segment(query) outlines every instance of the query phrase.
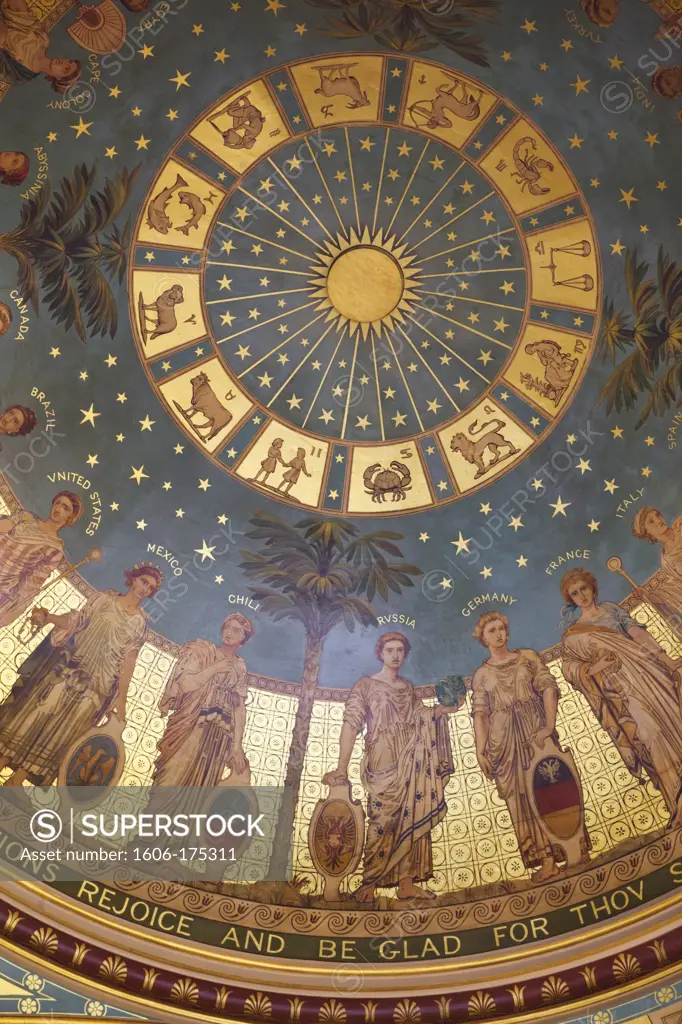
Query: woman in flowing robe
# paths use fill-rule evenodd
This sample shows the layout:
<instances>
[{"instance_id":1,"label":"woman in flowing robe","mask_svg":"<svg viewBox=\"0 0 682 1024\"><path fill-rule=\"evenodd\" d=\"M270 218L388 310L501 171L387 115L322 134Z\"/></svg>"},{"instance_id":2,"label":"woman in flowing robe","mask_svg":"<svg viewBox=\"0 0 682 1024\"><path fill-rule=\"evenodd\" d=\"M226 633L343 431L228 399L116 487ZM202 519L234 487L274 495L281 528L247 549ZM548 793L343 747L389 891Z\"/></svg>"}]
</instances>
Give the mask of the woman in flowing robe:
<instances>
[{"instance_id":1,"label":"woman in flowing robe","mask_svg":"<svg viewBox=\"0 0 682 1024\"><path fill-rule=\"evenodd\" d=\"M558 873L554 851L527 797L525 775L538 749L545 748L549 754L562 752L555 729L559 695L557 683L538 654L530 649L508 650L509 621L501 612L491 611L480 617L473 635L491 654L475 672L472 681L472 710L478 763L486 777L495 781L500 796L506 802L517 838L522 861L527 869L537 868L532 881L542 882ZM580 844L586 861L591 844L585 826Z\"/></svg>"},{"instance_id":2,"label":"woman in flowing robe","mask_svg":"<svg viewBox=\"0 0 682 1024\"><path fill-rule=\"evenodd\" d=\"M186 644L160 704L160 714L166 715L172 712L167 728L159 745L153 780L155 785L186 787L217 786L221 780L224 768L229 765L235 775L243 775L250 768L242 745L246 720L245 699L248 693L246 664L236 651L252 638L254 631L251 621L237 612L226 617L221 628L222 646L218 647L208 641L200 639Z\"/></svg>"},{"instance_id":3,"label":"woman in flowing robe","mask_svg":"<svg viewBox=\"0 0 682 1024\"><path fill-rule=\"evenodd\" d=\"M30 512L21 510L7 517L0 518L0 628L7 626L24 612L52 573L64 559L64 544L59 534L62 529L73 525L82 513L84 505L78 496L68 491L61 491L53 498L49 518L42 519Z\"/></svg>"},{"instance_id":4,"label":"woman in flowing robe","mask_svg":"<svg viewBox=\"0 0 682 1024\"><path fill-rule=\"evenodd\" d=\"M584 695L601 726L610 736L630 772L641 782L644 770L661 794L671 815L670 825L680 823L682 766L682 720L678 691L680 662L669 658L648 633L618 605L607 602L598 603L598 582L588 570L574 569L564 574L561 581L561 593L569 610L580 610L579 618L565 630L563 641L562 670L570 684Z\"/></svg>"},{"instance_id":5,"label":"woman in flowing robe","mask_svg":"<svg viewBox=\"0 0 682 1024\"><path fill-rule=\"evenodd\" d=\"M61 762L71 745L115 704L118 717L124 722L127 693L138 653L147 633L147 617L138 605L157 591L163 581L163 573L154 566L142 564L125 573L128 590L125 595L112 591L97 593L77 611L56 615L43 608L33 608L32 621L41 628L50 623L55 627L49 637L50 646L57 649L45 674L37 658L35 675L22 673L22 683L15 685L9 698L0 708L0 771L8 766L15 770L9 785L21 785L26 778L36 785L48 785L57 776Z\"/></svg>"},{"instance_id":6,"label":"woman in flowing robe","mask_svg":"<svg viewBox=\"0 0 682 1024\"><path fill-rule=\"evenodd\" d=\"M431 830L446 816L445 786L453 770L452 752L445 713L458 711L465 698L456 707L426 707L417 695L411 683L399 675L399 670L410 650L409 640L401 633L392 632L382 635L374 651L383 668L375 675L362 677L353 687L347 701L339 744L338 768L324 775L322 782L332 787L348 781L347 771L357 734L366 726L365 747L361 777L367 793L368 828L364 851L364 883L355 895L360 902L372 901L376 887L398 887L398 898L435 897L433 893L416 885L433 877Z\"/></svg>"},{"instance_id":7,"label":"woman in flowing robe","mask_svg":"<svg viewBox=\"0 0 682 1024\"><path fill-rule=\"evenodd\" d=\"M633 535L639 540L645 540L652 544L661 543L661 569L665 575L663 581L652 587L637 587L633 591L636 598L651 604L665 617L678 634L682 635L682 516L677 517L669 527L660 511L651 507L643 507L634 518L632 528Z\"/></svg>"},{"instance_id":8,"label":"woman in flowing robe","mask_svg":"<svg viewBox=\"0 0 682 1024\"><path fill-rule=\"evenodd\" d=\"M0 22L0 78L12 84L20 84L33 79L44 73L56 92L63 94L80 79L81 63L77 60L48 57L49 36L25 0L0 0L1 17Z\"/></svg>"}]
</instances>

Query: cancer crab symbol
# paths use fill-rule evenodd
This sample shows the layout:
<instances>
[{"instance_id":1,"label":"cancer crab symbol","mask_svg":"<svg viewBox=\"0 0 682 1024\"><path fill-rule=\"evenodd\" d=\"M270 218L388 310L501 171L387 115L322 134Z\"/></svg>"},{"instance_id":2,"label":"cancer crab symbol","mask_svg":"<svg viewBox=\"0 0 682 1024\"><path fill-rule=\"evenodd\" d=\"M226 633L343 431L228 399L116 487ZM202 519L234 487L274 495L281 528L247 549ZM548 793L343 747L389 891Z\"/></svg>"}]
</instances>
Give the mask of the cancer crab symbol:
<instances>
[{"instance_id":1,"label":"cancer crab symbol","mask_svg":"<svg viewBox=\"0 0 682 1024\"><path fill-rule=\"evenodd\" d=\"M406 498L406 491L411 488L411 475L407 466L397 461L392 461L389 469L383 469L379 463L368 466L363 475L366 492L372 496L372 500L376 502L384 502L389 493L393 495L393 502Z\"/></svg>"}]
</instances>

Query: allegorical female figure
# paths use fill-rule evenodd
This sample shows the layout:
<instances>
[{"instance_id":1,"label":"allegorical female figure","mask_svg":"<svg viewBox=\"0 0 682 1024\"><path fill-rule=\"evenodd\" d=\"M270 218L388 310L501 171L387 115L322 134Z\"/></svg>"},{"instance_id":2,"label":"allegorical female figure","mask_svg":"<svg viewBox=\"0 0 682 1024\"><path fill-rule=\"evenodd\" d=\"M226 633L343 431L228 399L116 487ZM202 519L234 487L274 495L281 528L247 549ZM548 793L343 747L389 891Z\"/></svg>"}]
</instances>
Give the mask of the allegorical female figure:
<instances>
[{"instance_id":1,"label":"allegorical female figure","mask_svg":"<svg viewBox=\"0 0 682 1024\"><path fill-rule=\"evenodd\" d=\"M0 0L0 10L2 14L0 21L0 79L13 84L20 84L45 74L53 89L59 93L64 93L80 79L81 61L48 57L49 37L25 0Z\"/></svg>"},{"instance_id":2,"label":"allegorical female figure","mask_svg":"<svg viewBox=\"0 0 682 1024\"><path fill-rule=\"evenodd\" d=\"M160 714L172 714L159 746L153 784L172 786L218 786L227 765L237 775L243 775L249 767L243 746L246 717L245 700L248 694L246 664L237 651L253 637L254 629L250 620L238 613L233 613L221 624L222 645L218 647L202 638L188 643L183 651L160 704Z\"/></svg>"},{"instance_id":3,"label":"allegorical female figure","mask_svg":"<svg viewBox=\"0 0 682 1024\"><path fill-rule=\"evenodd\" d=\"M124 573L128 589L125 595L112 591L97 593L77 611L56 615L41 607L33 608L33 623L39 627L51 624L55 627L42 646L54 649L49 656L39 649L22 666L21 679L0 709L0 771L8 766L14 769L9 785L21 785L26 778L36 785L49 785L57 775L61 761L74 741L114 707L119 718L124 722L127 693L137 657L147 632L147 618L139 604L156 593L163 581L163 573L156 566L141 564Z\"/></svg>"},{"instance_id":4,"label":"allegorical female figure","mask_svg":"<svg viewBox=\"0 0 682 1024\"><path fill-rule=\"evenodd\" d=\"M633 535L639 540L645 540L652 544L662 544L661 568L665 575L665 580L654 588L638 587L633 590L634 595L640 600L648 602L658 609L678 632L682 632L682 515L673 521L669 527L660 511L651 507L644 507L635 516L632 525Z\"/></svg>"},{"instance_id":5,"label":"allegorical female figure","mask_svg":"<svg viewBox=\"0 0 682 1024\"><path fill-rule=\"evenodd\" d=\"M17 186L23 183L29 171L30 163L27 154L17 151L0 151L0 184L13 186Z\"/></svg>"},{"instance_id":6,"label":"allegorical female figure","mask_svg":"<svg viewBox=\"0 0 682 1024\"><path fill-rule=\"evenodd\" d=\"M398 898L434 897L432 892L415 884L433 878L431 831L447 814L444 790L453 769L452 752L445 714L459 710L464 698L454 707L426 707L417 695L411 683L398 673L410 650L410 643L402 633L390 632L379 638L374 653L383 666L375 675L362 677L353 687L346 704L339 744L338 768L325 774L322 781L329 786L340 785L348 780L347 772L356 736L365 727L365 747L361 777L367 793L368 828L364 851L364 880L355 897L362 902L372 901L376 887L398 887Z\"/></svg>"},{"instance_id":7,"label":"allegorical female figure","mask_svg":"<svg viewBox=\"0 0 682 1024\"><path fill-rule=\"evenodd\" d=\"M619 605L608 602L598 603L598 584L591 572L576 568L563 575L560 586L568 612L579 611L579 617L564 631L562 669L566 678L587 700L596 718L615 744L624 762L633 775L640 780L644 770L661 794L671 815L671 825L680 823L680 794L682 775L682 716L680 712L678 685L680 662L670 659L648 633L631 618Z\"/></svg>"},{"instance_id":8,"label":"allegorical female figure","mask_svg":"<svg viewBox=\"0 0 682 1024\"><path fill-rule=\"evenodd\" d=\"M22 510L0 519L0 628L9 625L25 611L52 573L64 559L64 543L59 534L63 529L72 525L83 512L83 503L78 496L68 491L61 491L53 498L48 519L42 519L33 513Z\"/></svg>"},{"instance_id":9,"label":"allegorical female figure","mask_svg":"<svg viewBox=\"0 0 682 1024\"><path fill-rule=\"evenodd\" d=\"M559 695L557 683L538 654L530 649L508 650L509 622L506 616L495 610L480 616L473 635L491 653L475 672L472 681L472 711L478 763L486 777L495 781L500 796L506 802L517 838L521 857L526 868L537 868L532 880L540 882L558 873L554 853L527 795L525 774L538 751L544 748L549 755L562 752L555 729ZM581 848L586 859L591 843L584 828Z\"/></svg>"}]
</instances>

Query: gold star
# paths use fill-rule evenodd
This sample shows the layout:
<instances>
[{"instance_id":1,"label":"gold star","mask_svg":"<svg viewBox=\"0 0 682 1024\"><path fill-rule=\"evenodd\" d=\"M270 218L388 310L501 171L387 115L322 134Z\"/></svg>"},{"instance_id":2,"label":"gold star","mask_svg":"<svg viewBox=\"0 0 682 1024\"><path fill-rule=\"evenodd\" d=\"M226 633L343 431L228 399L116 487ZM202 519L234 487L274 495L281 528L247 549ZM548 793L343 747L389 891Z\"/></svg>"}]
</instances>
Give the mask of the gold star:
<instances>
[{"instance_id":1,"label":"gold star","mask_svg":"<svg viewBox=\"0 0 682 1024\"><path fill-rule=\"evenodd\" d=\"M285 5L278 0L266 0L266 4L265 12L271 11L276 17L279 10L284 9Z\"/></svg>"},{"instance_id":2,"label":"gold star","mask_svg":"<svg viewBox=\"0 0 682 1024\"><path fill-rule=\"evenodd\" d=\"M542 105L543 103L543 97L536 93L537 94L533 97L533 101L534 105Z\"/></svg>"},{"instance_id":3,"label":"gold star","mask_svg":"<svg viewBox=\"0 0 682 1024\"><path fill-rule=\"evenodd\" d=\"M549 65L544 62L539 65L539 69L544 72L548 71Z\"/></svg>"},{"instance_id":4,"label":"gold star","mask_svg":"<svg viewBox=\"0 0 682 1024\"><path fill-rule=\"evenodd\" d=\"M462 533L460 529L457 541L451 541L451 544L456 546L456 554L461 554L463 550L466 554L470 554L468 546L473 538L465 539Z\"/></svg>"},{"instance_id":5,"label":"gold star","mask_svg":"<svg viewBox=\"0 0 682 1024\"><path fill-rule=\"evenodd\" d=\"M134 117L136 117L140 116L142 112L142 108L138 106L135 107L131 109L131 111Z\"/></svg>"},{"instance_id":6,"label":"gold star","mask_svg":"<svg viewBox=\"0 0 682 1024\"><path fill-rule=\"evenodd\" d=\"M296 24L295 33L301 36L307 31L307 27L305 23L300 24Z\"/></svg>"},{"instance_id":7,"label":"gold star","mask_svg":"<svg viewBox=\"0 0 682 1024\"><path fill-rule=\"evenodd\" d=\"M54 347L50 349L50 353L49 353L51 357L56 358L61 355L61 351L58 347Z\"/></svg>"},{"instance_id":8,"label":"gold star","mask_svg":"<svg viewBox=\"0 0 682 1024\"><path fill-rule=\"evenodd\" d=\"M576 466L576 468L581 471L581 475L588 471L591 471L591 468L589 460L584 460L582 457Z\"/></svg>"},{"instance_id":9,"label":"gold star","mask_svg":"<svg viewBox=\"0 0 682 1024\"><path fill-rule=\"evenodd\" d=\"M611 69L620 70L623 65L623 61L616 55L616 56L612 58L608 58L609 64Z\"/></svg>"},{"instance_id":10,"label":"gold star","mask_svg":"<svg viewBox=\"0 0 682 1024\"><path fill-rule=\"evenodd\" d=\"M567 53L571 48L572 50L573 45L571 41L569 40L563 40L560 45Z\"/></svg>"},{"instance_id":11,"label":"gold star","mask_svg":"<svg viewBox=\"0 0 682 1024\"><path fill-rule=\"evenodd\" d=\"M129 479L134 479L139 486L142 479L147 478L148 480L149 476L144 471L144 465L136 469L134 466L131 466L132 473Z\"/></svg>"},{"instance_id":12,"label":"gold star","mask_svg":"<svg viewBox=\"0 0 682 1024\"><path fill-rule=\"evenodd\" d=\"M105 149L105 157L113 159L113 157L117 155L117 151L116 151L115 147L110 147Z\"/></svg>"},{"instance_id":13,"label":"gold star","mask_svg":"<svg viewBox=\"0 0 682 1024\"><path fill-rule=\"evenodd\" d=\"M392 77L396 78L400 78L401 74L402 73L400 68L396 67L396 68L391 69L391 73Z\"/></svg>"},{"instance_id":14,"label":"gold star","mask_svg":"<svg viewBox=\"0 0 682 1024\"><path fill-rule=\"evenodd\" d=\"M480 512L485 515L489 515L492 510L492 506L488 503L482 503L480 507Z\"/></svg>"},{"instance_id":15,"label":"gold star","mask_svg":"<svg viewBox=\"0 0 682 1024\"><path fill-rule=\"evenodd\" d=\"M183 74L178 70L176 68L176 75L174 78L170 78L169 81L175 83L177 92L183 86L190 87L187 80L190 76L191 72Z\"/></svg>"},{"instance_id":16,"label":"gold star","mask_svg":"<svg viewBox=\"0 0 682 1024\"><path fill-rule=\"evenodd\" d=\"M615 483L615 479L610 481L604 480L605 488L604 486L604 490L612 495L619 486Z\"/></svg>"},{"instance_id":17,"label":"gold star","mask_svg":"<svg viewBox=\"0 0 682 1024\"><path fill-rule=\"evenodd\" d=\"M559 513L565 517L566 515L565 509L569 507L572 503L563 502L559 495L556 503L549 503L551 507L555 510L553 513L552 518L556 517Z\"/></svg>"},{"instance_id":18,"label":"gold star","mask_svg":"<svg viewBox=\"0 0 682 1024\"><path fill-rule=\"evenodd\" d=\"M611 140L617 140L618 136L618 134L615 130L611 129L607 134L607 137Z\"/></svg>"},{"instance_id":19,"label":"gold star","mask_svg":"<svg viewBox=\"0 0 682 1024\"><path fill-rule=\"evenodd\" d=\"M568 139L571 145L571 148L581 148L584 139L578 137L576 132L574 136Z\"/></svg>"},{"instance_id":20,"label":"gold star","mask_svg":"<svg viewBox=\"0 0 682 1024\"><path fill-rule=\"evenodd\" d=\"M489 567L483 567L479 574L483 576L486 579L492 576L492 569Z\"/></svg>"},{"instance_id":21,"label":"gold star","mask_svg":"<svg viewBox=\"0 0 682 1024\"><path fill-rule=\"evenodd\" d=\"M91 404L88 410L81 409L80 411L84 418L80 421L81 425L86 423L90 423L94 428L95 424L95 418L101 415L101 414L94 411L94 404Z\"/></svg>"},{"instance_id":22,"label":"gold star","mask_svg":"<svg viewBox=\"0 0 682 1024\"><path fill-rule=\"evenodd\" d=\"M523 524L520 516L513 516L507 524L509 528L513 528L515 533L517 532L519 528L524 528L524 524Z\"/></svg>"},{"instance_id":23,"label":"gold star","mask_svg":"<svg viewBox=\"0 0 682 1024\"><path fill-rule=\"evenodd\" d=\"M600 522L594 520L594 517L587 525L591 532L599 531Z\"/></svg>"},{"instance_id":24,"label":"gold star","mask_svg":"<svg viewBox=\"0 0 682 1024\"><path fill-rule=\"evenodd\" d=\"M225 60L230 58L230 56L223 47L220 51L214 51L215 55L214 62L219 62L224 64Z\"/></svg>"},{"instance_id":25,"label":"gold star","mask_svg":"<svg viewBox=\"0 0 682 1024\"><path fill-rule=\"evenodd\" d=\"M650 447L655 445L655 440L653 436L646 436L645 441L646 445Z\"/></svg>"},{"instance_id":26,"label":"gold star","mask_svg":"<svg viewBox=\"0 0 682 1024\"><path fill-rule=\"evenodd\" d=\"M141 430L143 431L147 430L151 432L152 426L155 422L151 420L148 414L147 414L144 420L139 421L141 426Z\"/></svg>"},{"instance_id":27,"label":"gold star","mask_svg":"<svg viewBox=\"0 0 682 1024\"><path fill-rule=\"evenodd\" d=\"M370 422L366 415L362 417L358 417L356 425L356 428L360 428L364 431L370 424Z\"/></svg>"},{"instance_id":28,"label":"gold star","mask_svg":"<svg viewBox=\"0 0 682 1024\"><path fill-rule=\"evenodd\" d=\"M137 52L142 55L144 60L148 57L153 56L153 46L150 47L146 44L144 44L142 49Z\"/></svg>"},{"instance_id":29,"label":"gold star","mask_svg":"<svg viewBox=\"0 0 682 1024\"><path fill-rule=\"evenodd\" d=\"M58 134L53 132L50 132L47 137L49 143L50 142L51 143L57 140L58 136Z\"/></svg>"},{"instance_id":30,"label":"gold star","mask_svg":"<svg viewBox=\"0 0 682 1024\"><path fill-rule=\"evenodd\" d=\"M657 190L662 191L668 188L667 183L663 180L659 180L661 181L658 181L656 186Z\"/></svg>"},{"instance_id":31,"label":"gold star","mask_svg":"<svg viewBox=\"0 0 682 1024\"><path fill-rule=\"evenodd\" d=\"M264 52L267 57L274 57L276 54L276 48L275 48L270 45L264 50Z\"/></svg>"},{"instance_id":32,"label":"gold star","mask_svg":"<svg viewBox=\"0 0 682 1024\"><path fill-rule=\"evenodd\" d=\"M194 549L195 552L201 555L202 564L207 558L214 562L215 558L212 553L215 549L217 545L211 546L207 544L206 540L202 538L202 545L200 549Z\"/></svg>"},{"instance_id":33,"label":"gold star","mask_svg":"<svg viewBox=\"0 0 682 1024\"><path fill-rule=\"evenodd\" d=\"M79 125L70 125L76 132L76 140L83 134L90 135L89 130L88 130L94 122L84 123L82 116L79 116Z\"/></svg>"},{"instance_id":34,"label":"gold star","mask_svg":"<svg viewBox=\"0 0 682 1024\"><path fill-rule=\"evenodd\" d=\"M138 150L142 149L146 150L151 139L146 139L143 134L142 134L138 140L134 140Z\"/></svg>"},{"instance_id":35,"label":"gold star","mask_svg":"<svg viewBox=\"0 0 682 1024\"><path fill-rule=\"evenodd\" d=\"M203 25L199 24L195 24L192 29L192 33L198 36L204 32Z\"/></svg>"},{"instance_id":36,"label":"gold star","mask_svg":"<svg viewBox=\"0 0 682 1024\"><path fill-rule=\"evenodd\" d=\"M529 36L533 31L538 31L536 27L536 22L525 19L523 24L521 27L522 30L526 31Z\"/></svg>"},{"instance_id":37,"label":"gold star","mask_svg":"<svg viewBox=\"0 0 682 1024\"><path fill-rule=\"evenodd\" d=\"M170 109L169 110L166 116L171 122L177 119L180 113L176 110Z\"/></svg>"},{"instance_id":38,"label":"gold star","mask_svg":"<svg viewBox=\"0 0 682 1024\"><path fill-rule=\"evenodd\" d=\"M117 86L109 88L109 98L118 98L121 94L121 89Z\"/></svg>"},{"instance_id":39,"label":"gold star","mask_svg":"<svg viewBox=\"0 0 682 1024\"><path fill-rule=\"evenodd\" d=\"M298 398L293 392L291 398L287 400L287 405L288 403L290 409L299 408L301 404L302 398Z\"/></svg>"},{"instance_id":40,"label":"gold star","mask_svg":"<svg viewBox=\"0 0 682 1024\"><path fill-rule=\"evenodd\" d=\"M646 234L649 230L647 225L641 225L640 228L640 233Z\"/></svg>"},{"instance_id":41,"label":"gold star","mask_svg":"<svg viewBox=\"0 0 682 1024\"><path fill-rule=\"evenodd\" d=\"M401 146L397 147L397 151L400 156L408 156L412 148L407 146L406 142L403 142Z\"/></svg>"},{"instance_id":42,"label":"gold star","mask_svg":"<svg viewBox=\"0 0 682 1024\"><path fill-rule=\"evenodd\" d=\"M520 567L526 567L528 563L528 562L527 558L521 555L517 560L517 565Z\"/></svg>"},{"instance_id":43,"label":"gold star","mask_svg":"<svg viewBox=\"0 0 682 1024\"><path fill-rule=\"evenodd\" d=\"M501 58L503 61L507 62L512 59L512 55L510 51L503 51Z\"/></svg>"},{"instance_id":44,"label":"gold star","mask_svg":"<svg viewBox=\"0 0 682 1024\"><path fill-rule=\"evenodd\" d=\"M206 492L211 485L209 482L208 478L204 479L199 478L198 488L205 492Z\"/></svg>"},{"instance_id":45,"label":"gold star","mask_svg":"<svg viewBox=\"0 0 682 1024\"><path fill-rule=\"evenodd\" d=\"M576 82L571 83L571 87L574 87L576 91L576 97L579 93L583 92L587 93L589 91L587 87L591 80L585 79L586 80L581 79L579 75L576 75Z\"/></svg>"},{"instance_id":46,"label":"gold star","mask_svg":"<svg viewBox=\"0 0 682 1024\"><path fill-rule=\"evenodd\" d=\"M649 467L643 467L641 471L641 475L647 478L651 475L652 471Z\"/></svg>"},{"instance_id":47,"label":"gold star","mask_svg":"<svg viewBox=\"0 0 682 1024\"><path fill-rule=\"evenodd\" d=\"M655 144L660 144L658 138L658 133L654 133L648 132L644 139L645 143L649 144L651 149Z\"/></svg>"},{"instance_id":48,"label":"gold star","mask_svg":"<svg viewBox=\"0 0 682 1024\"><path fill-rule=\"evenodd\" d=\"M625 248L621 243L619 238L616 243L610 244L611 254L621 255Z\"/></svg>"},{"instance_id":49,"label":"gold star","mask_svg":"<svg viewBox=\"0 0 682 1024\"><path fill-rule=\"evenodd\" d=\"M590 183L591 187L596 188L600 186L600 180L597 178L591 178Z\"/></svg>"},{"instance_id":50,"label":"gold star","mask_svg":"<svg viewBox=\"0 0 682 1024\"><path fill-rule=\"evenodd\" d=\"M611 430L612 436L613 434L614 439L623 438L623 429L617 426Z\"/></svg>"},{"instance_id":51,"label":"gold star","mask_svg":"<svg viewBox=\"0 0 682 1024\"><path fill-rule=\"evenodd\" d=\"M442 169L444 166L444 160L438 157L434 157L434 159L429 162L434 169L435 170Z\"/></svg>"},{"instance_id":52,"label":"gold star","mask_svg":"<svg viewBox=\"0 0 682 1024\"><path fill-rule=\"evenodd\" d=\"M628 210L630 209L633 202L639 201L634 195L634 187L627 191L620 189L622 198L618 201L626 203Z\"/></svg>"}]
</instances>

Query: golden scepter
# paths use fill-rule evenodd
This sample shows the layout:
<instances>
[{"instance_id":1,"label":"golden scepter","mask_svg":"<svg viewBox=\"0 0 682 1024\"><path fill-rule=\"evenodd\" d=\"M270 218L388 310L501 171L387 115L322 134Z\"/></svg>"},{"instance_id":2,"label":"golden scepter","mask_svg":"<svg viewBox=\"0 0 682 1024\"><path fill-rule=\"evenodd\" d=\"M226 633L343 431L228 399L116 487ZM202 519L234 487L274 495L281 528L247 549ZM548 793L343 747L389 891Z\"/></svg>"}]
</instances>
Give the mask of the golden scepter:
<instances>
[{"instance_id":1,"label":"golden scepter","mask_svg":"<svg viewBox=\"0 0 682 1024\"><path fill-rule=\"evenodd\" d=\"M640 589L639 585L631 578L623 568L622 560L617 556L611 556L606 563L608 569L613 572L622 575L629 583L633 589Z\"/></svg>"},{"instance_id":2,"label":"golden scepter","mask_svg":"<svg viewBox=\"0 0 682 1024\"><path fill-rule=\"evenodd\" d=\"M55 584L77 570L82 566L87 563L100 561L102 557L102 551L98 548L93 548L87 554L84 559L60 573L53 579L44 584L37 593L36 597L50 589ZM35 610L35 605L27 615L18 630L17 636L21 643L26 643L35 637L42 627L32 622L33 611ZM26 637L24 630L29 624L33 625Z\"/></svg>"}]
</instances>

